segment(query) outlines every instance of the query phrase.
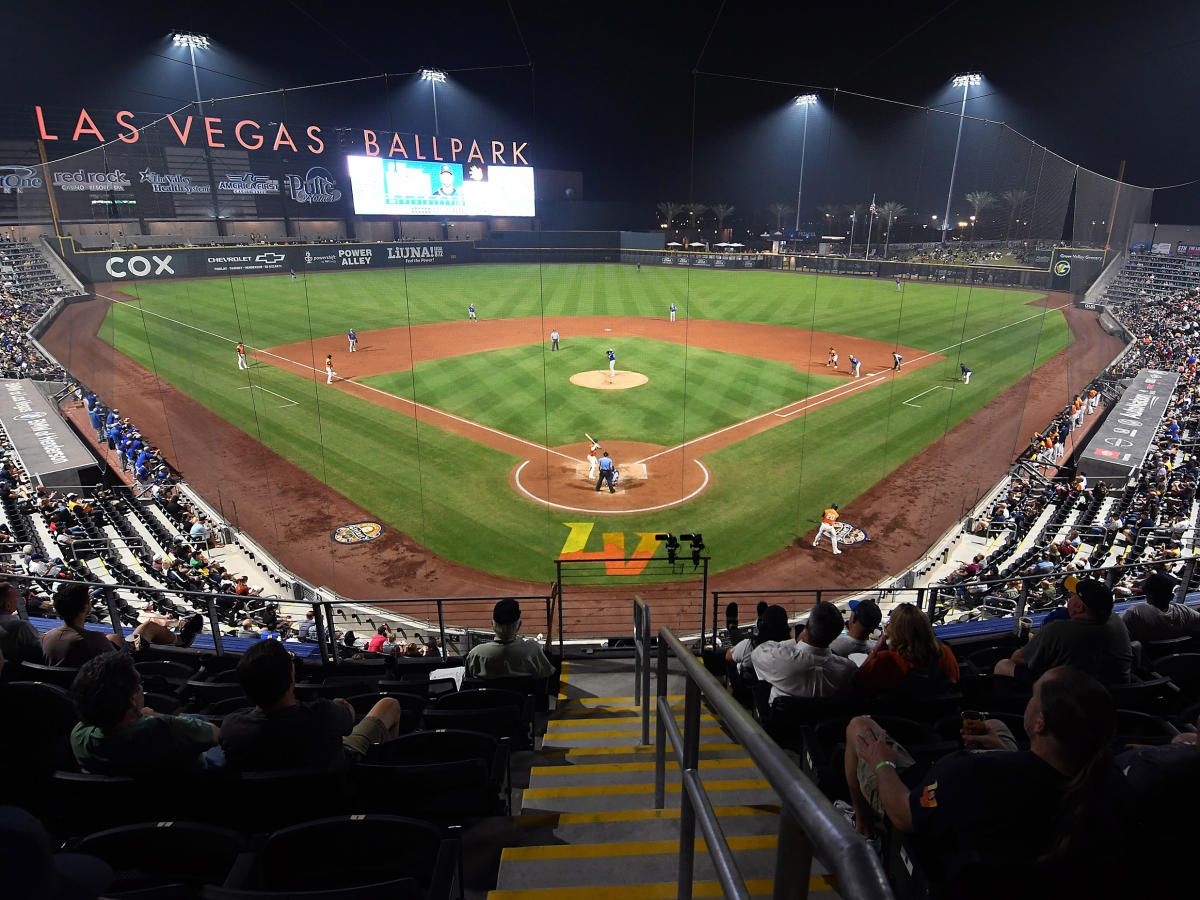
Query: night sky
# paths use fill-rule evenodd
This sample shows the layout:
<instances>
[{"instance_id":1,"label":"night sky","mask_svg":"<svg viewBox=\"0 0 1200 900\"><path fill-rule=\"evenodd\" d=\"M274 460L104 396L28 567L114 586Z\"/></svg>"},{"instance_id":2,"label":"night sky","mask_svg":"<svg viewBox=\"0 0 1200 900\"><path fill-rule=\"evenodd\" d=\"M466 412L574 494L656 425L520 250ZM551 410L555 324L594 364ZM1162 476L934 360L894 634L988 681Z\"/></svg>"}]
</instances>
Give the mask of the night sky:
<instances>
[{"instance_id":1,"label":"night sky","mask_svg":"<svg viewBox=\"0 0 1200 900\"><path fill-rule=\"evenodd\" d=\"M1153 4L912 2L904 4L776 4L774 9L711 1L597 4L532 2L392 3L316 0L178 4L58 1L53 16L7 14L3 129L14 134L33 105L168 112L192 99L191 71L166 36L177 28L207 33L215 47L201 56L200 87L205 99L433 66L452 73L438 96L441 132L457 129L529 140L532 165L583 171L585 199L652 203L666 199L732 203L745 215L774 201L795 203L800 120L788 101L806 85L820 89L822 106L809 123L804 205L896 198L924 215L943 202L957 119L832 94L834 88L958 112L952 74L979 70L986 78L967 104L967 114L1007 124L1075 163L1112 178L1127 159L1126 180L1138 185L1163 186L1200 176L1192 89L1200 39L1200 4L1167 0ZM352 125L432 132L432 107L414 78L402 78L256 101L284 115ZM1024 143L997 126L971 122L964 134L962 190L1030 184ZM1160 221L1200 222L1200 192L1193 188L1159 193L1153 215Z\"/></svg>"}]
</instances>

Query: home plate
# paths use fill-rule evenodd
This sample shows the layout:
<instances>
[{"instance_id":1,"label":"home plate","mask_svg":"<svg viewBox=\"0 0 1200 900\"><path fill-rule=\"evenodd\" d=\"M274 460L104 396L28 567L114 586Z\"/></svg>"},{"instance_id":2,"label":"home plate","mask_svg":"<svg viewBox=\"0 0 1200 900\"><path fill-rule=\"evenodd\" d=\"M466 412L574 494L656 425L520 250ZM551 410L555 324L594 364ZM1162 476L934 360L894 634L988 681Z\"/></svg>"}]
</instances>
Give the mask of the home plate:
<instances>
[{"instance_id":1,"label":"home plate","mask_svg":"<svg viewBox=\"0 0 1200 900\"><path fill-rule=\"evenodd\" d=\"M611 332L612 330L612 328L605 328L604 330L607 332Z\"/></svg>"}]
</instances>

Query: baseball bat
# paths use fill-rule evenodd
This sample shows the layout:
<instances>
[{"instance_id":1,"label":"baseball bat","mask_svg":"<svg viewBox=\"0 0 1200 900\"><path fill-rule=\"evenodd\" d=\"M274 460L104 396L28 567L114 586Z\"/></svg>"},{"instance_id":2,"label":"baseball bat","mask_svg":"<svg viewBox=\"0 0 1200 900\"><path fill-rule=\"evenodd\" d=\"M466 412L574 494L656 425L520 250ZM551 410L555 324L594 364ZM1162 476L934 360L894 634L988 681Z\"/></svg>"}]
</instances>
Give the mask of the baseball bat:
<instances>
[{"instance_id":1,"label":"baseball bat","mask_svg":"<svg viewBox=\"0 0 1200 900\"><path fill-rule=\"evenodd\" d=\"M599 442L586 432L585 433L585 437L587 437L590 442L594 444L598 444Z\"/></svg>"}]
</instances>

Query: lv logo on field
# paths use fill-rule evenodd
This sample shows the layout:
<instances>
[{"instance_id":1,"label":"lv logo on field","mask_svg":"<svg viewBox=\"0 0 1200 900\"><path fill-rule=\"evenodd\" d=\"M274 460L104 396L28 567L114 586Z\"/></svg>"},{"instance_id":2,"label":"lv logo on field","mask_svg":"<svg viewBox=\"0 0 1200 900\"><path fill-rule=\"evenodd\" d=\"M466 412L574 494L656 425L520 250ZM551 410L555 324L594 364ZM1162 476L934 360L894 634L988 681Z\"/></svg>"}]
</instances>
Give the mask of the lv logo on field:
<instances>
[{"instance_id":1,"label":"lv logo on field","mask_svg":"<svg viewBox=\"0 0 1200 900\"><path fill-rule=\"evenodd\" d=\"M569 531L559 556L559 560L605 560L605 571L606 575L629 576L640 575L645 569L649 560L656 552L661 542L654 538L654 532L636 532L638 544L627 559L625 549L625 532L606 532L602 533L603 549L596 551L585 550L595 522L563 522Z\"/></svg>"}]
</instances>

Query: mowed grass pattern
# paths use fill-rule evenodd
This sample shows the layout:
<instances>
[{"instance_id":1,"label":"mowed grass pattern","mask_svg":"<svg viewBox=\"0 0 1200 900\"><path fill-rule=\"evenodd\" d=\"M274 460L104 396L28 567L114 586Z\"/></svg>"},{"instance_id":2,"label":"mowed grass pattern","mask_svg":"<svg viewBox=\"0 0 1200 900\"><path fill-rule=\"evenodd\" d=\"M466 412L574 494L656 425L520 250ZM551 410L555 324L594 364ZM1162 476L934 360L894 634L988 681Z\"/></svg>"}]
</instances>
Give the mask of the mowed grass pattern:
<instances>
[{"instance_id":1,"label":"mowed grass pattern","mask_svg":"<svg viewBox=\"0 0 1200 900\"><path fill-rule=\"evenodd\" d=\"M569 378L578 372L605 369L605 350L612 340L580 338L565 341L560 352L547 352L541 344L473 354L418 364L416 370L363 379L372 386L551 447L584 440L585 432L607 440L630 440L671 446L844 383L844 379L801 372L785 363L641 338L622 338L617 369L640 372L651 378L647 384L625 390L607 391L574 385Z\"/></svg>"},{"instance_id":2,"label":"mowed grass pattern","mask_svg":"<svg viewBox=\"0 0 1200 900\"><path fill-rule=\"evenodd\" d=\"M292 283L287 276L128 284L139 302L113 308L100 335L128 356L360 505L447 558L502 575L540 580L549 577L567 531L563 523L581 518L536 506L508 488L507 475L520 460L451 434L302 377L302 373L261 366L239 373L232 345L241 337L253 349L341 332L464 318L466 305L474 300L482 318L539 315L559 320L567 336L570 315L664 316L673 299L684 316L758 322L855 335L944 353L947 360L828 405L704 458L715 478L709 492L683 507L654 514L601 517L595 540L601 531L686 531L702 527L719 571L768 555L814 527L818 510L832 500L847 503L1068 345L1066 322L1059 312L1028 304L1036 293L913 283L896 292L894 282L767 272L697 271L603 265L507 265L321 274ZM531 375L506 388L505 400L528 410L524 433L541 443L550 432L574 441L572 411L546 405L547 384L534 368ZM692 389L711 369L692 348L686 357L687 418L701 401ZM984 438L1018 450L1025 439L1015 420ZM956 377L960 358L976 371L969 387L959 386ZM905 504L933 502L917 492ZM462 390L488 383L470 376ZM749 416L747 409L732 409L735 421ZM475 364L469 354L459 362L468 370ZM904 401L934 387L933 391L907 405ZM635 369L622 351L619 366ZM534 360L546 348L526 348ZM177 460L185 468L207 461ZM287 404L266 390L298 401ZM287 539L285 531L262 539Z\"/></svg>"}]
</instances>

